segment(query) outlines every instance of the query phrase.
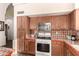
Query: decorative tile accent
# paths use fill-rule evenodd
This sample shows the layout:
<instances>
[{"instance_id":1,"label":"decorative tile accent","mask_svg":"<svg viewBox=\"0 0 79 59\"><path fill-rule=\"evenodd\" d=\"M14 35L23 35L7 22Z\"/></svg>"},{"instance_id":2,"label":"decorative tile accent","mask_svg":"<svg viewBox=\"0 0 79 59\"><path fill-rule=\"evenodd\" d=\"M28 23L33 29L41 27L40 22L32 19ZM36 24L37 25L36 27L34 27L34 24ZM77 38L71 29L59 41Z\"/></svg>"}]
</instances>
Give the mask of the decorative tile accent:
<instances>
[{"instance_id":1,"label":"decorative tile accent","mask_svg":"<svg viewBox=\"0 0 79 59\"><path fill-rule=\"evenodd\" d=\"M70 34L71 35L76 35L77 33L77 31L73 30L75 31L71 30L53 30L52 33L52 39L66 39L66 36Z\"/></svg>"}]
</instances>

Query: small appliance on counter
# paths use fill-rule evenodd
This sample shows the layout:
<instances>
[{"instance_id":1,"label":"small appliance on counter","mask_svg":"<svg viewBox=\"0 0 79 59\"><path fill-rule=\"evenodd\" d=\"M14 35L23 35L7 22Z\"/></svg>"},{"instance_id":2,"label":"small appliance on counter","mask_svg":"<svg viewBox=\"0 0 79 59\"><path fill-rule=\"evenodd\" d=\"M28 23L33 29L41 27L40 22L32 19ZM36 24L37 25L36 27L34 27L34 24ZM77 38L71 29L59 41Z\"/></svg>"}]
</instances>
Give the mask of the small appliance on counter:
<instances>
[{"instance_id":1,"label":"small appliance on counter","mask_svg":"<svg viewBox=\"0 0 79 59\"><path fill-rule=\"evenodd\" d=\"M76 40L76 35L71 35L71 40L74 41Z\"/></svg>"},{"instance_id":2,"label":"small appliance on counter","mask_svg":"<svg viewBox=\"0 0 79 59\"><path fill-rule=\"evenodd\" d=\"M76 35L68 35L67 38L69 40L75 41L76 39Z\"/></svg>"}]
</instances>

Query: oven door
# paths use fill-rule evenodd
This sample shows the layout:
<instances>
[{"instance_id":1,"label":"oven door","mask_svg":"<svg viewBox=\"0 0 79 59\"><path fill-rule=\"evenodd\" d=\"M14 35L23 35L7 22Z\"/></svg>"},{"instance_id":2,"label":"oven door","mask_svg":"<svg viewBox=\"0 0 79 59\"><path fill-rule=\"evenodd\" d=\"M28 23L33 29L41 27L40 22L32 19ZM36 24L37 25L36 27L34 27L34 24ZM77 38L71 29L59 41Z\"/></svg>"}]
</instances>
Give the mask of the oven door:
<instances>
[{"instance_id":1,"label":"oven door","mask_svg":"<svg viewBox=\"0 0 79 59\"><path fill-rule=\"evenodd\" d=\"M51 56L51 40L38 39L36 41L36 56Z\"/></svg>"},{"instance_id":2,"label":"oven door","mask_svg":"<svg viewBox=\"0 0 79 59\"><path fill-rule=\"evenodd\" d=\"M37 51L44 52L45 52L49 53L50 51L50 45L49 44L37 43Z\"/></svg>"}]
</instances>

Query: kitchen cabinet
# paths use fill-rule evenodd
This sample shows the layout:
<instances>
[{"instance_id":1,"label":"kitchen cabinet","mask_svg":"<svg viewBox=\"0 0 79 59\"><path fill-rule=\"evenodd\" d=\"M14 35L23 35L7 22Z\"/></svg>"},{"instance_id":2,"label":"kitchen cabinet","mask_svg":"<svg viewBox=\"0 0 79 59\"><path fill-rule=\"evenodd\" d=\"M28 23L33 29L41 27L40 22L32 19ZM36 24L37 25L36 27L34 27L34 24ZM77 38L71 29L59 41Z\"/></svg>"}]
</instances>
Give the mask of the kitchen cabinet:
<instances>
[{"instance_id":1,"label":"kitchen cabinet","mask_svg":"<svg viewBox=\"0 0 79 59\"><path fill-rule=\"evenodd\" d=\"M24 49L25 53L28 53L28 45L29 47L28 42L30 40L25 40L24 44L25 42Z\"/></svg>"},{"instance_id":2,"label":"kitchen cabinet","mask_svg":"<svg viewBox=\"0 0 79 59\"><path fill-rule=\"evenodd\" d=\"M70 15L70 28L71 30L75 30L76 28L76 16L75 18L76 15L75 10L71 12Z\"/></svg>"},{"instance_id":3,"label":"kitchen cabinet","mask_svg":"<svg viewBox=\"0 0 79 59\"><path fill-rule=\"evenodd\" d=\"M58 16L52 16L52 29L55 29L59 30L62 29L60 30L65 29L67 30L70 29L69 23L70 25L70 19L69 15L60 15Z\"/></svg>"},{"instance_id":4,"label":"kitchen cabinet","mask_svg":"<svg viewBox=\"0 0 79 59\"><path fill-rule=\"evenodd\" d=\"M52 46L51 49L52 51L51 52L52 56L77 56L77 52L76 51L71 45L66 42L62 40L52 40L52 44L51 42Z\"/></svg>"},{"instance_id":5,"label":"kitchen cabinet","mask_svg":"<svg viewBox=\"0 0 79 59\"><path fill-rule=\"evenodd\" d=\"M79 9L76 9L70 13L71 21L71 29L78 30L79 30Z\"/></svg>"},{"instance_id":6,"label":"kitchen cabinet","mask_svg":"<svg viewBox=\"0 0 79 59\"><path fill-rule=\"evenodd\" d=\"M79 30L79 8L75 10L75 15L76 13L75 17L77 18L75 18L76 20L75 19L76 25L76 30Z\"/></svg>"},{"instance_id":7,"label":"kitchen cabinet","mask_svg":"<svg viewBox=\"0 0 79 59\"><path fill-rule=\"evenodd\" d=\"M70 51L68 48L66 51L67 55L65 56L74 56Z\"/></svg>"},{"instance_id":8,"label":"kitchen cabinet","mask_svg":"<svg viewBox=\"0 0 79 59\"><path fill-rule=\"evenodd\" d=\"M28 53L35 55L35 41L31 41L33 40L29 41L28 46L29 44L28 49Z\"/></svg>"},{"instance_id":9,"label":"kitchen cabinet","mask_svg":"<svg viewBox=\"0 0 79 59\"><path fill-rule=\"evenodd\" d=\"M52 50L51 48L52 52L51 51L52 55L53 56L63 56L64 54L64 45L63 41L52 40Z\"/></svg>"},{"instance_id":10,"label":"kitchen cabinet","mask_svg":"<svg viewBox=\"0 0 79 59\"><path fill-rule=\"evenodd\" d=\"M69 13L68 15L64 15L52 16L44 16L34 17L30 17L30 29L36 29L38 24L40 23L44 23L49 22L52 24L52 29L62 30L63 29L69 30L70 28L70 21L71 23L70 18L71 20ZM73 25L72 24L72 26L73 26Z\"/></svg>"},{"instance_id":11,"label":"kitchen cabinet","mask_svg":"<svg viewBox=\"0 0 79 59\"><path fill-rule=\"evenodd\" d=\"M52 23L51 22L52 17L50 16L42 16L40 17L39 18L39 23L50 23L48 22Z\"/></svg>"},{"instance_id":12,"label":"kitchen cabinet","mask_svg":"<svg viewBox=\"0 0 79 59\"><path fill-rule=\"evenodd\" d=\"M19 30L18 33L17 44L18 53L19 52L24 52L24 38L25 34L24 31Z\"/></svg>"},{"instance_id":13,"label":"kitchen cabinet","mask_svg":"<svg viewBox=\"0 0 79 59\"><path fill-rule=\"evenodd\" d=\"M30 39L26 39L25 42L25 51L28 55L29 54L35 55L35 40Z\"/></svg>"},{"instance_id":14,"label":"kitchen cabinet","mask_svg":"<svg viewBox=\"0 0 79 59\"><path fill-rule=\"evenodd\" d=\"M29 17L25 16L17 16L17 29L23 29L27 31L25 32L29 32L27 30L29 30L29 22L30 22ZM27 29L27 28L28 28L28 29Z\"/></svg>"},{"instance_id":15,"label":"kitchen cabinet","mask_svg":"<svg viewBox=\"0 0 79 59\"><path fill-rule=\"evenodd\" d=\"M75 49L67 43L65 41L65 56L75 56L76 54Z\"/></svg>"},{"instance_id":16,"label":"kitchen cabinet","mask_svg":"<svg viewBox=\"0 0 79 59\"><path fill-rule=\"evenodd\" d=\"M17 46L18 52L24 52L24 44L26 43L24 43L26 36L29 36L29 18L26 16L18 16L17 19Z\"/></svg>"},{"instance_id":17,"label":"kitchen cabinet","mask_svg":"<svg viewBox=\"0 0 79 59\"><path fill-rule=\"evenodd\" d=\"M37 27L39 20L38 21L39 17L30 17L30 29L31 29L35 30Z\"/></svg>"},{"instance_id":18,"label":"kitchen cabinet","mask_svg":"<svg viewBox=\"0 0 79 59\"><path fill-rule=\"evenodd\" d=\"M38 17L30 17L30 29L36 29L39 23L44 23L51 22L52 17L50 16L40 16Z\"/></svg>"}]
</instances>

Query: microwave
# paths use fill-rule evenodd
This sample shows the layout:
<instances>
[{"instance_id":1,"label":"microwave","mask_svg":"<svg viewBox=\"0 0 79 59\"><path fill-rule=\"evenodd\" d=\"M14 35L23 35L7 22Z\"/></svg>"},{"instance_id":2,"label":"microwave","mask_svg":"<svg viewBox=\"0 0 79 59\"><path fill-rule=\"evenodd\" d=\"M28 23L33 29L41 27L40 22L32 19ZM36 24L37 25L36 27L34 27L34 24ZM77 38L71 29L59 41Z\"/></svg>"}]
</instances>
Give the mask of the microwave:
<instances>
[{"instance_id":1,"label":"microwave","mask_svg":"<svg viewBox=\"0 0 79 59\"><path fill-rule=\"evenodd\" d=\"M39 23L38 26L38 31L51 31L51 23Z\"/></svg>"}]
</instances>

